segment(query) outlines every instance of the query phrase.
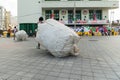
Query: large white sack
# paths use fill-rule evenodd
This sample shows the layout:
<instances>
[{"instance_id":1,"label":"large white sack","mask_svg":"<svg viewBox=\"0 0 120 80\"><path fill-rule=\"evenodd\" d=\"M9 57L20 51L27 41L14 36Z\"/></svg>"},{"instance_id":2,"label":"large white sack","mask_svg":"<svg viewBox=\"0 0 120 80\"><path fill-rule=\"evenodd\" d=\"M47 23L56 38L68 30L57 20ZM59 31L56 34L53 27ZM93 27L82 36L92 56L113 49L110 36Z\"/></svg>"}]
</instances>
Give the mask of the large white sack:
<instances>
[{"instance_id":1,"label":"large white sack","mask_svg":"<svg viewBox=\"0 0 120 80\"><path fill-rule=\"evenodd\" d=\"M27 39L28 37L27 33L23 30L21 30L17 32L16 33L15 35L18 41L23 41Z\"/></svg>"},{"instance_id":2,"label":"large white sack","mask_svg":"<svg viewBox=\"0 0 120 80\"><path fill-rule=\"evenodd\" d=\"M57 57L62 57L67 56L72 54L73 55L78 55L79 53L78 54L79 49L78 49L76 44L78 44L80 37L72 30L63 24L58 22L59 21L56 21L52 19L47 19L45 23L41 24L38 25L38 30L36 38L38 42L51 52L51 54Z\"/></svg>"}]
</instances>

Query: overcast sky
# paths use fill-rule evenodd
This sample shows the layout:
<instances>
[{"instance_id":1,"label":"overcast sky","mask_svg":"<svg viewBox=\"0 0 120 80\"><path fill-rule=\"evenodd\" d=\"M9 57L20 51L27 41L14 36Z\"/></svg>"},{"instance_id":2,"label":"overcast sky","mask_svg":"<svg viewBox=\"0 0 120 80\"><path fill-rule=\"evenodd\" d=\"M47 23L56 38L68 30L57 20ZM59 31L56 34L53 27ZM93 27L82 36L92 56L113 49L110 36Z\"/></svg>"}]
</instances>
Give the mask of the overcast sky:
<instances>
[{"instance_id":1,"label":"overcast sky","mask_svg":"<svg viewBox=\"0 0 120 80\"><path fill-rule=\"evenodd\" d=\"M8 10L6 11L10 11L13 16L17 16L17 0L0 0L0 6L2 6ZM120 8L115 10L114 11L114 20L119 19L120 19ZM119 3L120 5L120 2ZM120 7L120 6L119 5L119 7ZM112 16L113 16L113 15L112 14Z\"/></svg>"},{"instance_id":2,"label":"overcast sky","mask_svg":"<svg viewBox=\"0 0 120 80\"><path fill-rule=\"evenodd\" d=\"M10 11L13 16L17 16L17 0L0 0L0 6L2 6L8 11Z\"/></svg>"}]
</instances>

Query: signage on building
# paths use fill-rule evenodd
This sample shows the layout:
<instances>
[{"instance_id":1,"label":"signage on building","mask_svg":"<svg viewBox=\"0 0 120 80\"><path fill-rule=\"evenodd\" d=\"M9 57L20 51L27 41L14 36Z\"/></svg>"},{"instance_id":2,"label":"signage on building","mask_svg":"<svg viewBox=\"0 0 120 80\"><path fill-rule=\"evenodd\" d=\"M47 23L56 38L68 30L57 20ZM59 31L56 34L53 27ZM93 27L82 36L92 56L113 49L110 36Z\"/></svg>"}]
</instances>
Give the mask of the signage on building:
<instances>
[{"instance_id":1,"label":"signage on building","mask_svg":"<svg viewBox=\"0 0 120 80\"><path fill-rule=\"evenodd\" d=\"M66 10L64 9L62 9L61 12L62 15L66 15Z\"/></svg>"},{"instance_id":2,"label":"signage on building","mask_svg":"<svg viewBox=\"0 0 120 80\"><path fill-rule=\"evenodd\" d=\"M86 9L83 10L83 15L87 15L88 14L88 10Z\"/></svg>"}]
</instances>

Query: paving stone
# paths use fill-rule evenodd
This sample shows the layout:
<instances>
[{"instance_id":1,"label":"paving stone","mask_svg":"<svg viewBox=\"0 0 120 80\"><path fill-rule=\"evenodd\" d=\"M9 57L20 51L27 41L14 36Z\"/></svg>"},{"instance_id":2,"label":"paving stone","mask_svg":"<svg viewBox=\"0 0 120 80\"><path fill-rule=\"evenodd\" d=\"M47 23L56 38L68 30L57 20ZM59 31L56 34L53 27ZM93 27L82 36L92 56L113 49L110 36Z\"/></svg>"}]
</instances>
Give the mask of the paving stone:
<instances>
[{"instance_id":1,"label":"paving stone","mask_svg":"<svg viewBox=\"0 0 120 80\"><path fill-rule=\"evenodd\" d=\"M61 73L57 72L52 72L54 71L48 73L49 76L54 76L56 77Z\"/></svg>"},{"instance_id":2,"label":"paving stone","mask_svg":"<svg viewBox=\"0 0 120 80\"><path fill-rule=\"evenodd\" d=\"M71 74L70 77L70 79L81 79L81 75Z\"/></svg>"},{"instance_id":3,"label":"paving stone","mask_svg":"<svg viewBox=\"0 0 120 80\"><path fill-rule=\"evenodd\" d=\"M104 75L106 74L101 73L93 73L93 76L103 78L107 77Z\"/></svg>"},{"instance_id":4,"label":"paving stone","mask_svg":"<svg viewBox=\"0 0 120 80\"><path fill-rule=\"evenodd\" d=\"M70 73L61 73L60 72L59 77L68 78L70 77Z\"/></svg>"},{"instance_id":5,"label":"paving stone","mask_svg":"<svg viewBox=\"0 0 120 80\"><path fill-rule=\"evenodd\" d=\"M46 76L47 78L47 75L45 75L41 74L37 74L31 79L39 79L44 80Z\"/></svg>"},{"instance_id":6,"label":"paving stone","mask_svg":"<svg viewBox=\"0 0 120 80\"><path fill-rule=\"evenodd\" d=\"M99 77L94 77L94 80L107 80L107 78Z\"/></svg>"},{"instance_id":7,"label":"paving stone","mask_svg":"<svg viewBox=\"0 0 120 80\"><path fill-rule=\"evenodd\" d=\"M120 40L119 36L109 36L111 37L105 36L95 36L89 37L83 36L85 37L81 37L80 43L78 45L80 49L80 55L76 56L78 57L71 56L63 58L57 58L53 56L48 54L44 49L43 47L40 49L36 49L35 47L37 43L34 40L34 38L29 38L28 41L16 42L15 40L14 42L12 38L1 38L0 36L0 78L5 78L9 80L120 80L120 57L119 59L120 53L119 49L120 51L119 43L120 45ZM98 41L93 41L96 40Z\"/></svg>"},{"instance_id":8,"label":"paving stone","mask_svg":"<svg viewBox=\"0 0 120 80\"><path fill-rule=\"evenodd\" d=\"M48 76L44 79L47 80L56 80L57 78L58 77Z\"/></svg>"},{"instance_id":9,"label":"paving stone","mask_svg":"<svg viewBox=\"0 0 120 80\"><path fill-rule=\"evenodd\" d=\"M88 76L82 76L82 80L93 80L95 79L91 76L92 77Z\"/></svg>"}]
</instances>

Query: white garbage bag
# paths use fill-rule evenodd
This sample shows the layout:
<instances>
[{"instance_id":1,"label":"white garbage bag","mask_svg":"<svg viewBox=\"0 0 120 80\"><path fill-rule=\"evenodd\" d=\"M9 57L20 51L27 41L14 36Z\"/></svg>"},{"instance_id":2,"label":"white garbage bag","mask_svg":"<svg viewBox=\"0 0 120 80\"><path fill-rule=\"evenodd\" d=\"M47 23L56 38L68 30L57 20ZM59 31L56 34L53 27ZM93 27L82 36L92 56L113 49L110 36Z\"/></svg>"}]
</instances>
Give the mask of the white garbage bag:
<instances>
[{"instance_id":1,"label":"white garbage bag","mask_svg":"<svg viewBox=\"0 0 120 80\"><path fill-rule=\"evenodd\" d=\"M20 41L25 41L28 37L27 33L23 30L21 30L17 32L16 33L15 35L17 40Z\"/></svg>"},{"instance_id":2,"label":"white garbage bag","mask_svg":"<svg viewBox=\"0 0 120 80\"><path fill-rule=\"evenodd\" d=\"M57 57L64 57L70 55L78 55L79 53L79 48L77 46L78 43L80 38L75 32L68 27L63 24L58 22L58 21L51 19L49 19L44 22L46 23L40 24L38 26L38 30L36 38L36 40L48 50L52 53L51 54Z\"/></svg>"}]
</instances>

